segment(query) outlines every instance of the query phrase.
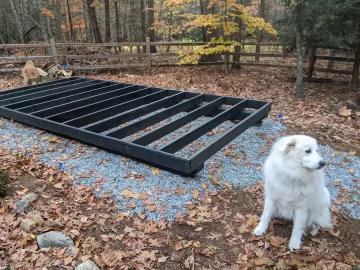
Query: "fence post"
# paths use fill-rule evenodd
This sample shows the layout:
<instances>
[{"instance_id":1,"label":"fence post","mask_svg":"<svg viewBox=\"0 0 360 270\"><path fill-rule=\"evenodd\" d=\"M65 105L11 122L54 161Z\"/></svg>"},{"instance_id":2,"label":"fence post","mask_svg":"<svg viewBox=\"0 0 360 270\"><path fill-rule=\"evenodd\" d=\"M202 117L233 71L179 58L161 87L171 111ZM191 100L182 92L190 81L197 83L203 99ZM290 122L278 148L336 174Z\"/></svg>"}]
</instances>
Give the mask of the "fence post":
<instances>
[{"instance_id":1,"label":"fence post","mask_svg":"<svg viewBox=\"0 0 360 270\"><path fill-rule=\"evenodd\" d=\"M311 81L313 75L315 63L316 63L316 48L310 48L310 52L309 61L310 59L309 65L307 77L307 81Z\"/></svg>"},{"instance_id":2,"label":"fence post","mask_svg":"<svg viewBox=\"0 0 360 270\"><path fill-rule=\"evenodd\" d=\"M259 42L257 42L256 45L256 52L255 61L258 62L259 62L260 58L260 50L261 52L260 47L261 49L260 45L261 46Z\"/></svg>"},{"instance_id":3,"label":"fence post","mask_svg":"<svg viewBox=\"0 0 360 270\"><path fill-rule=\"evenodd\" d=\"M229 74L229 52L225 52L225 62L224 60L225 64L225 74Z\"/></svg>"},{"instance_id":4,"label":"fence post","mask_svg":"<svg viewBox=\"0 0 360 270\"><path fill-rule=\"evenodd\" d=\"M56 46L54 38L51 38L50 41L51 50L54 64L57 65L58 65L58 57L57 53Z\"/></svg>"},{"instance_id":5,"label":"fence post","mask_svg":"<svg viewBox=\"0 0 360 270\"><path fill-rule=\"evenodd\" d=\"M328 67L329 69L333 69L334 67L334 60L329 60L328 63ZM331 49L330 52L330 57L335 57L335 53L336 54L334 49Z\"/></svg>"},{"instance_id":6,"label":"fence post","mask_svg":"<svg viewBox=\"0 0 360 270\"><path fill-rule=\"evenodd\" d=\"M146 46L147 62L147 70L149 75L151 75L151 46L150 37L146 37Z\"/></svg>"}]
</instances>

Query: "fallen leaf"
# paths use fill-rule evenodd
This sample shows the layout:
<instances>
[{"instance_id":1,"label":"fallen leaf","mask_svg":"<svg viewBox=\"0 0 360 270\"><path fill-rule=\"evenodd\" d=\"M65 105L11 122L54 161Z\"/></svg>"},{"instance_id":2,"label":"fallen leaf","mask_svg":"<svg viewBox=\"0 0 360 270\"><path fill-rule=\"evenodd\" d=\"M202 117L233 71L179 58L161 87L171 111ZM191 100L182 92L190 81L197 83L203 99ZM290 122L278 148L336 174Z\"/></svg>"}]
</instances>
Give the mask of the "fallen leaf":
<instances>
[{"instance_id":1,"label":"fallen leaf","mask_svg":"<svg viewBox=\"0 0 360 270\"><path fill-rule=\"evenodd\" d=\"M166 262L166 261L168 257L167 255L166 257L162 257L158 258L158 262L161 263Z\"/></svg>"},{"instance_id":2,"label":"fallen leaf","mask_svg":"<svg viewBox=\"0 0 360 270\"><path fill-rule=\"evenodd\" d=\"M193 241L193 246L196 247L200 247L201 245L199 241L195 241L194 243Z\"/></svg>"},{"instance_id":3,"label":"fallen leaf","mask_svg":"<svg viewBox=\"0 0 360 270\"><path fill-rule=\"evenodd\" d=\"M224 182L223 184L230 190L232 190L232 185L230 183Z\"/></svg>"},{"instance_id":4,"label":"fallen leaf","mask_svg":"<svg viewBox=\"0 0 360 270\"><path fill-rule=\"evenodd\" d=\"M274 247L279 247L287 241L287 239L285 238L280 237L276 236L271 236L270 241L271 245L276 246Z\"/></svg>"},{"instance_id":5,"label":"fallen leaf","mask_svg":"<svg viewBox=\"0 0 360 270\"><path fill-rule=\"evenodd\" d=\"M45 199L48 199L52 197L52 195L51 194L47 194L43 193L42 195L41 193L41 197Z\"/></svg>"},{"instance_id":6,"label":"fallen leaf","mask_svg":"<svg viewBox=\"0 0 360 270\"><path fill-rule=\"evenodd\" d=\"M66 265L70 264L73 260L73 258L71 257L68 257L64 258L64 265Z\"/></svg>"},{"instance_id":7,"label":"fallen leaf","mask_svg":"<svg viewBox=\"0 0 360 270\"><path fill-rule=\"evenodd\" d=\"M24 189L20 191L16 191L17 194L20 195L25 195L29 190L29 188L24 188Z\"/></svg>"},{"instance_id":8,"label":"fallen leaf","mask_svg":"<svg viewBox=\"0 0 360 270\"><path fill-rule=\"evenodd\" d=\"M49 139L48 137L48 142L53 143L61 143L61 139L57 137L50 137Z\"/></svg>"},{"instance_id":9,"label":"fallen leaf","mask_svg":"<svg viewBox=\"0 0 360 270\"><path fill-rule=\"evenodd\" d=\"M201 185L205 190L207 187L208 187L206 183L202 182Z\"/></svg>"},{"instance_id":10,"label":"fallen leaf","mask_svg":"<svg viewBox=\"0 0 360 270\"><path fill-rule=\"evenodd\" d=\"M80 220L82 223L86 223L88 219L88 217L84 216L82 216Z\"/></svg>"},{"instance_id":11,"label":"fallen leaf","mask_svg":"<svg viewBox=\"0 0 360 270\"><path fill-rule=\"evenodd\" d=\"M354 151L352 151L347 154L350 156L355 156L356 154L356 152Z\"/></svg>"},{"instance_id":12,"label":"fallen leaf","mask_svg":"<svg viewBox=\"0 0 360 270\"><path fill-rule=\"evenodd\" d=\"M274 263L271 259L267 258L263 258L265 257L261 258L255 260L255 264L256 266L269 265L273 265Z\"/></svg>"},{"instance_id":13,"label":"fallen leaf","mask_svg":"<svg viewBox=\"0 0 360 270\"><path fill-rule=\"evenodd\" d=\"M53 186L58 189L62 189L63 187L62 188L62 183L58 183Z\"/></svg>"},{"instance_id":14,"label":"fallen leaf","mask_svg":"<svg viewBox=\"0 0 360 270\"><path fill-rule=\"evenodd\" d=\"M355 174L355 170L354 169L350 169L349 172L352 176Z\"/></svg>"},{"instance_id":15,"label":"fallen leaf","mask_svg":"<svg viewBox=\"0 0 360 270\"><path fill-rule=\"evenodd\" d=\"M121 195L126 197L127 198L139 198L140 196L140 194L138 194L134 193L127 189L126 189L122 191L121 194Z\"/></svg>"},{"instance_id":16,"label":"fallen leaf","mask_svg":"<svg viewBox=\"0 0 360 270\"><path fill-rule=\"evenodd\" d=\"M211 233L210 234L210 235L206 237L205 238L213 240L215 240L219 239L222 235L223 234Z\"/></svg>"},{"instance_id":17,"label":"fallen leaf","mask_svg":"<svg viewBox=\"0 0 360 270\"><path fill-rule=\"evenodd\" d=\"M195 199L197 199L199 196L199 191L195 189L194 189L190 192L192 193L192 197Z\"/></svg>"},{"instance_id":18,"label":"fallen leaf","mask_svg":"<svg viewBox=\"0 0 360 270\"><path fill-rule=\"evenodd\" d=\"M331 207L331 211L335 213L338 213L339 212L339 208L337 206L333 205Z\"/></svg>"},{"instance_id":19,"label":"fallen leaf","mask_svg":"<svg viewBox=\"0 0 360 270\"><path fill-rule=\"evenodd\" d=\"M199 232L203 230L203 227L199 227L194 230L195 231Z\"/></svg>"},{"instance_id":20,"label":"fallen leaf","mask_svg":"<svg viewBox=\"0 0 360 270\"><path fill-rule=\"evenodd\" d=\"M120 214L118 218L119 220L123 220L130 216L130 214L126 212L124 212Z\"/></svg>"},{"instance_id":21,"label":"fallen leaf","mask_svg":"<svg viewBox=\"0 0 360 270\"><path fill-rule=\"evenodd\" d=\"M191 221L190 222L189 220L185 222L190 226L196 226L195 222Z\"/></svg>"},{"instance_id":22,"label":"fallen leaf","mask_svg":"<svg viewBox=\"0 0 360 270\"><path fill-rule=\"evenodd\" d=\"M341 200L336 200L332 203L339 205L343 203L342 202Z\"/></svg>"},{"instance_id":23,"label":"fallen leaf","mask_svg":"<svg viewBox=\"0 0 360 270\"><path fill-rule=\"evenodd\" d=\"M147 206L149 211L152 212L156 210L156 205L149 205Z\"/></svg>"},{"instance_id":24,"label":"fallen leaf","mask_svg":"<svg viewBox=\"0 0 360 270\"><path fill-rule=\"evenodd\" d=\"M157 168L152 168L151 171L152 169L152 174L155 176L160 174L161 172L161 170Z\"/></svg>"},{"instance_id":25,"label":"fallen leaf","mask_svg":"<svg viewBox=\"0 0 360 270\"><path fill-rule=\"evenodd\" d=\"M182 189L179 187L177 187L176 192L178 195L184 195L188 192L187 191L186 189Z\"/></svg>"}]
</instances>

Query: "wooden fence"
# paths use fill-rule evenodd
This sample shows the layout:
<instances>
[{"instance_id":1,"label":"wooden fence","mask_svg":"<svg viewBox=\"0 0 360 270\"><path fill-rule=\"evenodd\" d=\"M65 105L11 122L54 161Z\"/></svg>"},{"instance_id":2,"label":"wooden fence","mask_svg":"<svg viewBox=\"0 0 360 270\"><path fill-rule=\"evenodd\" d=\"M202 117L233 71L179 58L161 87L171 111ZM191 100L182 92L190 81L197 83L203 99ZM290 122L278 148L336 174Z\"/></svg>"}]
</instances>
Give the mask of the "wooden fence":
<instances>
[{"instance_id":1,"label":"wooden fence","mask_svg":"<svg viewBox=\"0 0 360 270\"><path fill-rule=\"evenodd\" d=\"M121 64L111 64L97 65L93 64L87 65L68 65L66 69L71 70L119 69L133 67L141 67L146 69L150 74L152 66L171 66L178 65L176 61L170 62L154 62L154 59L164 59L167 57L177 57L177 51L171 52L170 47L184 48L188 49L206 44L202 42L181 43L157 42L151 42L147 37L146 42L106 43L96 44L98 43L55 43L52 38L50 43L26 44L0 44L0 50L26 49L33 48L46 50L46 55L36 55L8 56L0 57L0 73L5 72L17 72L22 69L18 67L3 68L4 65L18 64L22 64L28 61L52 61L57 64L64 60L100 60L98 59L118 61L119 60L129 59L131 63ZM202 65L221 65L233 63L237 63L243 66L255 66L286 69L296 69L296 64L261 63L260 59L268 58L273 59L287 59L296 58L295 54L279 53L261 53L260 47L274 47L282 48L282 45L278 43L268 43L244 42L241 47L250 46L256 46L256 53L251 53L247 52L231 53L224 56L222 61L199 63ZM74 49L79 48L88 48L93 47L98 49L105 48L131 48L131 52L114 53L110 55L104 55L95 53L90 55L65 54L62 52L68 48ZM336 62L353 63L355 58L344 56L313 55L311 61L316 64L316 60L326 60L330 62ZM312 69L317 72L334 73L338 74L351 75L352 63L350 69L335 69L329 63L328 68L320 67ZM157 53L151 53L151 46L166 48L165 52L157 50ZM135 63L130 59L135 57L144 60L139 63ZM230 60L237 54L241 60L237 62ZM254 57L254 61L243 61L244 58L248 59ZM138 49L134 54L132 51L133 47Z\"/></svg>"}]
</instances>

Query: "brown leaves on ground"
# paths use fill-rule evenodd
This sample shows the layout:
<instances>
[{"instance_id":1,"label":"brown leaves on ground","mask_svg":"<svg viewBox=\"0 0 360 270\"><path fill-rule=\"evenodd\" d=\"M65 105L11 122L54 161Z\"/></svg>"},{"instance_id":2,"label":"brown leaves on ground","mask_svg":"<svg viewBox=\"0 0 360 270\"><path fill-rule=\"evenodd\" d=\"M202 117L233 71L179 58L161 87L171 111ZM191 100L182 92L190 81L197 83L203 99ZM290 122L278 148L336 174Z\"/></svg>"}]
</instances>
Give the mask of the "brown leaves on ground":
<instances>
[{"instance_id":1,"label":"brown leaves on ground","mask_svg":"<svg viewBox=\"0 0 360 270\"><path fill-rule=\"evenodd\" d=\"M72 177L62 172L27 159L16 159L2 148L0 162L4 164L14 180L13 194L0 204L0 229L2 233L0 254L1 258L0 267L10 264L20 269L41 269L45 266L61 264L71 268L90 258L99 266L116 269L128 268L149 269L264 269L268 267L283 269L307 267L306 269L349 269L359 261L360 245L357 235L360 231L359 223L352 223L351 230L347 230L348 223L354 221L340 214L336 217L334 230L321 233L318 237L305 238L302 250L295 253L289 253L287 246L292 225L275 220L264 237L254 237L252 232L258 221L262 208L262 183L257 184L250 192L235 190L219 193L204 194L202 198L196 189L190 191L195 202L187 205L189 210L186 216L171 224L164 220L156 222L147 220L144 214L132 216L125 212L118 214L114 212L113 203L110 197L106 195L99 199L95 199L94 192L100 186L88 187L74 187L68 184ZM24 216L13 213L12 208L15 202L25 194L38 191L52 196L40 196L34 205L34 210L40 212L44 221L38 222L36 228L28 233L22 232L19 225ZM36 235L50 230L58 230L68 235L73 239L76 249L71 256L66 249L60 248L37 249ZM156 206L155 202L143 197L149 209ZM128 189L123 195L129 198L136 196ZM27 174L29 170L38 178ZM53 179L50 183L49 176Z\"/></svg>"}]
</instances>

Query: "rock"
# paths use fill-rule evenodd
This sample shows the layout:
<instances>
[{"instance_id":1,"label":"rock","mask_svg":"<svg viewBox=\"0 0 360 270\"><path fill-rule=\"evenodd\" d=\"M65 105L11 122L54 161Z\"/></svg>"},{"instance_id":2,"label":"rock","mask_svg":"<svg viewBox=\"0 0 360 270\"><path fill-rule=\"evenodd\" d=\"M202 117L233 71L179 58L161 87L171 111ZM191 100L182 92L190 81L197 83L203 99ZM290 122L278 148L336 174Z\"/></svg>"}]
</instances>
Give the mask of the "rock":
<instances>
[{"instance_id":1,"label":"rock","mask_svg":"<svg viewBox=\"0 0 360 270\"><path fill-rule=\"evenodd\" d=\"M88 260L84 262L76 267L75 270L100 270L98 266L92 261L90 260Z\"/></svg>"},{"instance_id":2,"label":"rock","mask_svg":"<svg viewBox=\"0 0 360 270\"><path fill-rule=\"evenodd\" d=\"M25 212L29 212L31 209L31 203L35 201L38 197L38 195L34 193L30 193L28 194L15 204L18 211Z\"/></svg>"},{"instance_id":3,"label":"rock","mask_svg":"<svg viewBox=\"0 0 360 270\"><path fill-rule=\"evenodd\" d=\"M12 181L10 179L4 171L0 170L0 197L1 197L5 196L8 190L10 182Z\"/></svg>"},{"instance_id":4,"label":"rock","mask_svg":"<svg viewBox=\"0 0 360 270\"><path fill-rule=\"evenodd\" d=\"M31 219L23 219L22 221L21 219L21 223L20 225L22 230L26 232L32 232L30 231L36 227L36 222Z\"/></svg>"},{"instance_id":5,"label":"rock","mask_svg":"<svg viewBox=\"0 0 360 270\"><path fill-rule=\"evenodd\" d=\"M27 212L26 218L30 219L36 222L37 223L42 222L43 220L40 213L37 211L32 211L28 213Z\"/></svg>"},{"instance_id":6,"label":"rock","mask_svg":"<svg viewBox=\"0 0 360 270\"><path fill-rule=\"evenodd\" d=\"M55 231L51 231L43 234L38 235L37 237L37 241L39 248L58 247L74 247L74 244L72 239L68 236L60 232Z\"/></svg>"}]
</instances>

